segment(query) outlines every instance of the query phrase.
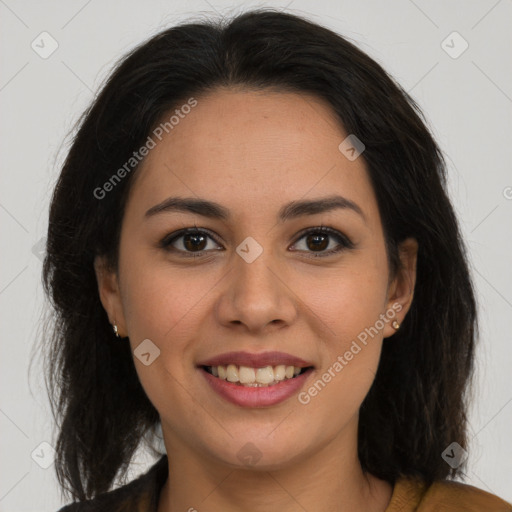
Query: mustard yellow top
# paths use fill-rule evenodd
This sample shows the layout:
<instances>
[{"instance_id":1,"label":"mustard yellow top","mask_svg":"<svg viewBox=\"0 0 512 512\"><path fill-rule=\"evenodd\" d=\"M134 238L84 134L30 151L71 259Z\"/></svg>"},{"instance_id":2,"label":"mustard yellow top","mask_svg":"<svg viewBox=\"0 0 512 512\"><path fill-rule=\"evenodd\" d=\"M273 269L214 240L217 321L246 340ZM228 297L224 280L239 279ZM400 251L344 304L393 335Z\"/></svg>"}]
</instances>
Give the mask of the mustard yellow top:
<instances>
[{"instance_id":1,"label":"mustard yellow top","mask_svg":"<svg viewBox=\"0 0 512 512\"><path fill-rule=\"evenodd\" d=\"M385 512L485 512L512 512L512 505L490 493L469 485L451 481L438 481L427 487L423 482L410 478L401 478L395 484L390 502Z\"/></svg>"},{"instance_id":2,"label":"mustard yellow top","mask_svg":"<svg viewBox=\"0 0 512 512\"><path fill-rule=\"evenodd\" d=\"M385 512L512 512L512 505L490 493L469 485L448 481L438 481L430 486L419 480L411 478L400 478L395 484L390 502ZM168 476L168 463L167 456L165 453L146 473L125 485L97 496L85 502L75 502L61 508L58 512L126 512L157 512L158 503L160 492Z\"/></svg>"},{"instance_id":3,"label":"mustard yellow top","mask_svg":"<svg viewBox=\"0 0 512 512\"><path fill-rule=\"evenodd\" d=\"M488 492L473 486L446 480L437 481L428 487L421 481L411 478L401 478L395 484L390 502L385 512L475 512L479 511L492 512L512 512L512 505Z\"/></svg>"}]
</instances>

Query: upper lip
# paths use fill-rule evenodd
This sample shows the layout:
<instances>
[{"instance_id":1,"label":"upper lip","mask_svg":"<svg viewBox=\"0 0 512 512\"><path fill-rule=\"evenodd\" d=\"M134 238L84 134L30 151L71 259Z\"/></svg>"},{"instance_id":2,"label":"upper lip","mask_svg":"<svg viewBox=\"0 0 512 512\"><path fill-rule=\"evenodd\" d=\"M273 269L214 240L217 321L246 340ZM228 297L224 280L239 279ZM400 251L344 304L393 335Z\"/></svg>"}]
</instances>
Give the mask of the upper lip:
<instances>
[{"instance_id":1,"label":"upper lip","mask_svg":"<svg viewBox=\"0 0 512 512\"><path fill-rule=\"evenodd\" d=\"M271 351L259 353L253 353L242 351L236 351L221 354L200 362L197 366L216 366L232 364L242 366L257 368L268 366L273 366L282 365L293 366L302 368L309 367L314 365L298 357L287 353L275 351Z\"/></svg>"}]
</instances>

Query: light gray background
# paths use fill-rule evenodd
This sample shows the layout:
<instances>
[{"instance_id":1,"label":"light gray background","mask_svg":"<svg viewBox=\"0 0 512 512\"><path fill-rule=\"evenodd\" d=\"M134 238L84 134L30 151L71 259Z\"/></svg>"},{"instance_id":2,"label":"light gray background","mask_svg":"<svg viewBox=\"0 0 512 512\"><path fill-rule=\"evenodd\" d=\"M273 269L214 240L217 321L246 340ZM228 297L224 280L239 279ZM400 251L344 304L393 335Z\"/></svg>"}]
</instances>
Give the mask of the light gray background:
<instances>
[{"instance_id":1,"label":"light gray background","mask_svg":"<svg viewBox=\"0 0 512 512\"><path fill-rule=\"evenodd\" d=\"M512 395L511 382L512 306L511 235L512 221L511 120L512 100L511 41L512 4L511 0L437 1L416 0L370 1L299 0L265 3L196 0L184 1L123 1L76 0L32 1L0 0L0 58L1 160L0 213L2 264L0 268L1 353L0 436L0 512L56 511L62 504L52 464L45 470L30 456L33 452L51 463L51 449L41 442L52 444L55 439L36 346L44 303L40 277L41 257L37 245L46 232L49 197L69 142L66 137L81 112L87 106L114 63L125 52L158 31L186 18L219 13L230 15L255 6L272 5L322 23L354 41L381 64L413 95L427 115L432 129L449 161L450 190L470 251L481 316L482 340L477 353L478 376L471 425L470 469L464 482L489 490L512 502ZM51 34L60 46L48 59L41 58L30 46L44 30ZM440 44L455 30L470 44L467 50L455 59ZM146 470L154 460L141 450L133 466L132 477ZM451 53L460 51L462 42L453 36L447 40ZM29 369L32 353L36 358Z\"/></svg>"}]
</instances>

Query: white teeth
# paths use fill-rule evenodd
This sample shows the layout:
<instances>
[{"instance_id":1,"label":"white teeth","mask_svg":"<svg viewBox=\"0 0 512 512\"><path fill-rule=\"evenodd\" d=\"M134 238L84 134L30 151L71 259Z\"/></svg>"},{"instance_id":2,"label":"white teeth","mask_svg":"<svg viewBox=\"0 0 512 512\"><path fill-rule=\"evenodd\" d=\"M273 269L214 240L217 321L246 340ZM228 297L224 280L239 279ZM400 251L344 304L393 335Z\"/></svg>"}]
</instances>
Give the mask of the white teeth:
<instances>
[{"instance_id":1,"label":"white teeth","mask_svg":"<svg viewBox=\"0 0 512 512\"><path fill-rule=\"evenodd\" d=\"M228 365L226 370L227 376L227 380L231 382L238 382L239 380L238 370L237 366L236 366L232 364Z\"/></svg>"},{"instance_id":2,"label":"white teeth","mask_svg":"<svg viewBox=\"0 0 512 512\"><path fill-rule=\"evenodd\" d=\"M254 368L244 367L246 366L240 366L239 373L239 379L240 383L246 384L249 383L253 383L256 379L256 373Z\"/></svg>"},{"instance_id":3,"label":"white teeth","mask_svg":"<svg viewBox=\"0 0 512 512\"><path fill-rule=\"evenodd\" d=\"M274 368L274 377L276 381L281 381L285 379L285 372L286 368L285 365L279 365Z\"/></svg>"},{"instance_id":4,"label":"white teeth","mask_svg":"<svg viewBox=\"0 0 512 512\"><path fill-rule=\"evenodd\" d=\"M261 368L253 368L245 366L239 366L232 364L226 366L222 365L210 367L212 375L219 378L233 383L237 383L249 387L265 387L270 385L274 385L284 380L293 378L301 372L302 368L289 365L278 365L274 367L268 366Z\"/></svg>"},{"instance_id":5,"label":"white teeth","mask_svg":"<svg viewBox=\"0 0 512 512\"><path fill-rule=\"evenodd\" d=\"M274 372L272 366L268 366L263 368L258 368L256 372L256 381L261 384L268 384L274 381Z\"/></svg>"}]
</instances>

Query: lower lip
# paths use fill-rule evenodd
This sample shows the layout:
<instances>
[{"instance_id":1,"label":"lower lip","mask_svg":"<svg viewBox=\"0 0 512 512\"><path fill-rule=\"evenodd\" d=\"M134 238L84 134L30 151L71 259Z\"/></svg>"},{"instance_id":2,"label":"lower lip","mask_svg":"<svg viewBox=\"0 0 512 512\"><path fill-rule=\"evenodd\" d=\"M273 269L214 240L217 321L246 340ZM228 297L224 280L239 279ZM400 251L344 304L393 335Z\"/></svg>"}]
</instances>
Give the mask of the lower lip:
<instances>
[{"instance_id":1,"label":"lower lip","mask_svg":"<svg viewBox=\"0 0 512 512\"><path fill-rule=\"evenodd\" d=\"M284 380L272 386L262 387L247 387L232 383L214 376L203 369L204 368L198 368L214 391L228 401L237 405L245 407L263 407L275 405L284 401L292 396L296 393L303 387L305 382L313 372L313 368L309 369L295 378Z\"/></svg>"}]
</instances>

